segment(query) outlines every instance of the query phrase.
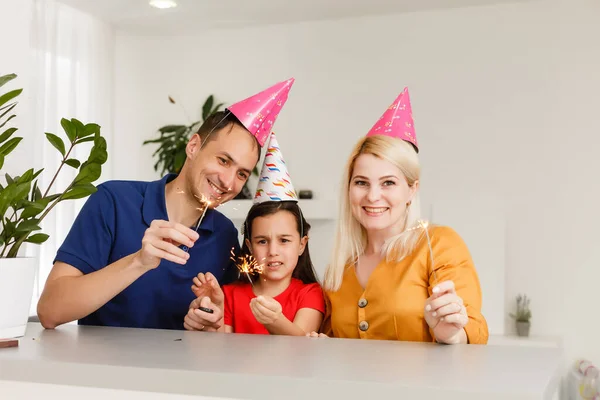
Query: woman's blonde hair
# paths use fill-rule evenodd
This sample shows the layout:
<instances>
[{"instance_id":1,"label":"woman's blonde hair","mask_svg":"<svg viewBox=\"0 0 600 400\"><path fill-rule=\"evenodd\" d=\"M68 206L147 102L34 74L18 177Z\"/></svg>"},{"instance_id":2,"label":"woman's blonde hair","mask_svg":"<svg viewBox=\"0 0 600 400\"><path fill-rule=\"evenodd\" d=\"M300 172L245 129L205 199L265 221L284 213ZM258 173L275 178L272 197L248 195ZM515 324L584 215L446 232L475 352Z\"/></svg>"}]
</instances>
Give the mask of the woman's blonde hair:
<instances>
[{"instance_id":1,"label":"woman's blonde hair","mask_svg":"<svg viewBox=\"0 0 600 400\"><path fill-rule=\"evenodd\" d=\"M417 154L412 144L403 140L381 135L363 137L356 145L351 154L345 168L340 196L340 204L338 220L338 226L331 261L325 272L323 285L325 290L332 291L337 291L340 287L345 269L348 265L353 265L364 251L367 243L367 236L365 230L353 215L349 199L349 188L356 160L361 154L370 154L387 161L398 167L406 179L408 185L412 187L420 179L420 167ZM383 247L382 252L388 261L400 261L412 252L422 233L422 229L407 229L416 226L420 218L420 207L418 190L414 195L408 207L403 232L388 239Z\"/></svg>"}]
</instances>

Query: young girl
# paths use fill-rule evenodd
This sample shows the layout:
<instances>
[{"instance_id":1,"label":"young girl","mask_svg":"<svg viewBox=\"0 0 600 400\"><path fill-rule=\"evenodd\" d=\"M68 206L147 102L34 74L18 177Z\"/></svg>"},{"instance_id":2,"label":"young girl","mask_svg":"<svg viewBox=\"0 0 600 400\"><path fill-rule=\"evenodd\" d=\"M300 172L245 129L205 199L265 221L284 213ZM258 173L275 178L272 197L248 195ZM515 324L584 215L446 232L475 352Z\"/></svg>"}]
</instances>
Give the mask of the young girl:
<instances>
[{"instance_id":1,"label":"young girl","mask_svg":"<svg viewBox=\"0 0 600 400\"><path fill-rule=\"evenodd\" d=\"M252 256L262 268L262 273L250 275L251 284L246 273L241 273L239 281L220 288L212 275L195 277L193 289L198 297L210 292L212 303L223 309L223 325L218 331L230 333L273 334L302 336L319 328L325 311L324 298L310 258L308 246L308 234L310 226L303 217L275 138L272 133L254 204L248 213L244 226L244 241L241 256Z\"/></svg>"}]
</instances>

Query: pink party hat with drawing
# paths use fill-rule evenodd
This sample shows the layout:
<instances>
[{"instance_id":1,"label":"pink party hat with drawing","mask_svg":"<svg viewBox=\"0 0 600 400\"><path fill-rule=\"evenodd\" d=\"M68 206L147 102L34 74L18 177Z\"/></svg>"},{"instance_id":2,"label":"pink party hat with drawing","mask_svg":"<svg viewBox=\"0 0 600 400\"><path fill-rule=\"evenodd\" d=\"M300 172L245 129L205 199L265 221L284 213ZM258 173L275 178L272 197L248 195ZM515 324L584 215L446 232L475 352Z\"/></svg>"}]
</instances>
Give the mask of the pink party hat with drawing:
<instances>
[{"instance_id":1,"label":"pink party hat with drawing","mask_svg":"<svg viewBox=\"0 0 600 400\"><path fill-rule=\"evenodd\" d=\"M285 81L280 82L257 94L236 103L227 108L230 112L234 114L251 134L255 136L261 147L262 147L272 130L274 124L282 108L287 100L289 92L295 80L293 77Z\"/></svg>"},{"instance_id":2,"label":"pink party hat with drawing","mask_svg":"<svg viewBox=\"0 0 600 400\"><path fill-rule=\"evenodd\" d=\"M260 176L256 192L254 199L254 203L260 203L268 201L299 201L293 186L283 157L274 133L271 133Z\"/></svg>"},{"instance_id":3,"label":"pink party hat with drawing","mask_svg":"<svg viewBox=\"0 0 600 400\"><path fill-rule=\"evenodd\" d=\"M384 135L401 139L413 144L418 153L418 148L412 113L412 109L409 95L408 88L404 88L403 92L395 100L375 124L368 133L367 136L380 135Z\"/></svg>"}]
</instances>

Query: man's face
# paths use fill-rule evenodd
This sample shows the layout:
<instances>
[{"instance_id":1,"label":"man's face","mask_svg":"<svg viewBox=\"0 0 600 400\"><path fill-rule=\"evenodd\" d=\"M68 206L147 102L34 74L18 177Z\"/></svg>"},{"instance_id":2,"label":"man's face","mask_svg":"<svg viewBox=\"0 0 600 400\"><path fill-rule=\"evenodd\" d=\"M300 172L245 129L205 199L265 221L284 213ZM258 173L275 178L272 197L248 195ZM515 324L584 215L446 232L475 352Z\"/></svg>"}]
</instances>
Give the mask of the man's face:
<instances>
[{"instance_id":1,"label":"man's face","mask_svg":"<svg viewBox=\"0 0 600 400\"><path fill-rule=\"evenodd\" d=\"M188 144L186 149L189 166L186 172L189 189L197 199L204 198L211 202L210 207L215 207L232 199L239 194L258 161L257 142L247 130L240 125L234 124L226 127L220 131L211 133L215 137L211 137L201 149L201 140L198 135L194 135Z\"/></svg>"}]
</instances>

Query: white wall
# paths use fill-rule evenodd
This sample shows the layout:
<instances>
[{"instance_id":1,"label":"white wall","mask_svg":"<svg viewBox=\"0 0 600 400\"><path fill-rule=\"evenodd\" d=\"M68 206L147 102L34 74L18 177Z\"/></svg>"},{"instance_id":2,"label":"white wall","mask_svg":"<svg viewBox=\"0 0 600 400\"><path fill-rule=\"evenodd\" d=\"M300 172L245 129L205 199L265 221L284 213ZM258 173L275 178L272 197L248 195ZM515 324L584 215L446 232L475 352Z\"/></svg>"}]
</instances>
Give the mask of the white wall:
<instances>
[{"instance_id":1,"label":"white wall","mask_svg":"<svg viewBox=\"0 0 600 400\"><path fill-rule=\"evenodd\" d=\"M600 285L600 265L592 249L600 237L597 229L600 159L595 155L600 144L599 133L600 52L597 43L600 33L600 5L592 0L547 1L520 4L406 14L402 15L212 32L184 37L136 37L121 33L117 38L115 131L119 141L111 156L116 160L114 177L129 179L156 179L150 147L140 145L162 124L186 122L181 111L167 102L167 94L176 98L196 118L203 99L211 93L230 103L251 94L279 80L294 76L297 80L275 130L297 189L312 188L318 198L337 199L336 187L346 158L355 141L365 133L406 84L410 88L423 168L422 191L425 204L474 204L478 198L490 199L490 214L484 204L473 210L463 207L453 216L477 221L502 214L506 231L493 231L488 238L504 237L506 287L502 290L508 311L512 310L516 293L525 292L532 297L532 335L564 335L568 357L585 356L600 364L600 346L596 343L599 324L597 289ZM311 250L321 262L327 258L330 226L317 234L319 248ZM507 321L506 330L513 331L512 321Z\"/></svg>"},{"instance_id":2,"label":"white wall","mask_svg":"<svg viewBox=\"0 0 600 400\"><path fill-rule=\"evenodd\" d=\"M32 146L34 142L30 131L31 125L27 117L31 110L31 91L26 91L30 85L31 75L29 41L30 37L31 9L32 4L31 0L0 0L0 35L3 39L0 54L0 76L12 73L18 74L18 78L7 84L0 89L2 93L19 88L25 89L18 98L19 104L13 111L18 116L8 124L20 128L12 137L20 136L24 138L16 149L6 158L5 163L1 170L1 176L0 181L4 182L4 173L18 176L34 165L30 157L31 151L25 146Z\"/></svg>"}]
</instances>

